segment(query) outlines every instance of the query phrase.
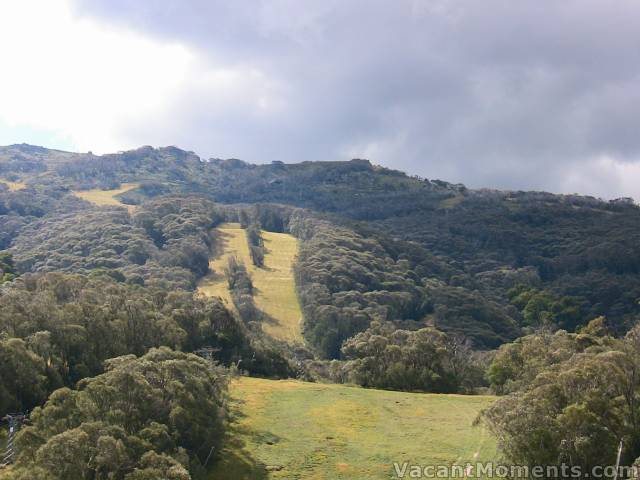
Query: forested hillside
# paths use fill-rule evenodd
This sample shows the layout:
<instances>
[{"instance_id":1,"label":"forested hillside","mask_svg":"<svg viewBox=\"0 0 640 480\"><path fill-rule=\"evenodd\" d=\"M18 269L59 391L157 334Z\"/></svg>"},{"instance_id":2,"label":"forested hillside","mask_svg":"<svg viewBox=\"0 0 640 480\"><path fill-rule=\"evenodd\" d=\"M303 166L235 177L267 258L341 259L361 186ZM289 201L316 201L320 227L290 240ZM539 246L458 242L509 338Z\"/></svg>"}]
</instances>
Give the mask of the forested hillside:
<instances>
[{"instance_id":1,"label":"forested hillside","mask_svg":"<svg viewBox=\"0 0 640 480\"><path fill-rule=\"evenodd\" d=\"M468 189L462 185L414 177L362 161L253 165L237 160L204 159L174 147L141 149L102 156L54 151L25 144L0 148L0 359L0 413L35 408L33 425L19 439L25 452L16 465L15 478L100 478L106 467L98 463L54 476L33 476L28 464L45 473L56 446L52 439L64 437L66 447L94 459L104 442L120 442L123 452L115 478L149 478L144 470L201 472L225 424L227 368L258 376L340 382L395 390L472 393L488 387L501 394L528 395L538 372L583 367L571 355L584 355L584 361L599 365L605 352L625 352L633 342L618 340L634 327L640 311L640 210L630 199L606 201L584 196ZM264 333L270 305L261 304L275 267L270 263L279 244L270 240L286 232L298 251L293 269L304 340L289 344ZM127 414L127 400L114 392L127 382L139 383L141 399L164 394L167 402L152 405L143 420ZM245 257L227 255L225 265L210 262L224 243L219 226L231 222L240 226ZM196 293L212 266L225 278L234 307ZM212 395L220 416L190 435L184 422L199 421L198 396ZM501 437L521 441L499 418L521 404L500 401L484 416ZM122 406L122 414L107 416L95 396L104 390L113 391L113 402ZM542 331L562 353L531 353L528 349ZM177 375L175 389L153 383L164 375ZM186 353L195 352L219 366L204 374L201 359ZM182 397L182 383L195 382L194 397ZM525 447L509 444L514 457L526 460ZM214 393L200 384L218 381ZM141 426L156 418L152 431ZM125 365L134 372L126 379Z\"/></svg>"},{"instance_id":2,"label":"forested hillside","mask_svg":"<svg viewBox=\"0 0 640 480\"><path fill-rule=\"evenodd\" d=\"M276 203L302 207L315 214L331 214L325 220L378 243L396 260L430 264L431 269L415 273L422 278L440 282L433 290L432 305L466 305L475 294L500 305L499 311L524 327L541 322L544 315L523 322L522 308L511 305L510 289L520 284L545 291L551 298L566 299L578 313L572 318L558 320L554 305L542 307L551 319L570 329L590 318L605 314L621 332L630 326L637 311L638 283L635 277L640 265L638 242L640 216L636 207L626 199L607 203L590 197L556 195L534 192L475 191L441 181L421 179L375 166L366 161L252 165L236 160L201 160L193 154L175 148L153 149L149 147L113 155L69 154L23 145L3 148L0 152L0 177L27 183L28 189L3 193L2 248L8 248L8 236L15 238L23 225L37 217L87 208L65 193L68 189L115 188L122 182L139 182L141 186L118 197L125 203L140 203L151 197L198 192L218 203ZM434 316L444 324L463 325L466 320L496 316L489 305L481 312L443 308ZM480 344L493 345L502 340L481 334ZM275 229L289 228L277 218ZM371 245L358 246L371 253ZM13 242L19 250L22 241Z\"/></svg>"},{"instance_id":3,"label":"forested hillside","mask_svg":"<svg viewBox=\"0 0 640 480\"><path fill-rule=\"evenodd\" d=\"M224 204L277 204L303 208L268 207L258 220L266 231L289 231L304 241L297 272L306 315L308 338L330 357L336 357L342 341L368 325L372 314L383 319L423 321L470 337L478 348L494 347L523 330L549 323L571 330L603 314L618 333L630 328L638 311L640 254L640 213L629 199L607 202L588 197L529 192L478 191L436 180L429 181L372 165L367 161L250 165L238 160L202 160L193 154L173 147L158 149L148 147L112 155L72 154L23 145L0 149L0 176L27 184L26 189L1 192L0 246L12 252L18 271L88 271L103 267L124 274L130 281L166 281L190 289L205 272L209 227L237 214L214 206ZM92 187L114 189L123 182L136 182L140 186L116 197L125 204L148 203L128 217L121 209L94 215L89 206L67 192ZM339 325L330 325L322 339L315 339L313 332L324 328L332 312L314 307L323 302L329 297L329 306L341 309ZM189 217L189 231L162 232L176 227L170 223L163 227L166 215ZM180 196L182 204L169 199L171 194ZM329 290L320 295L319 284ZM203 200L185 196L199 194Z\"/></svg>"}]
</instances>

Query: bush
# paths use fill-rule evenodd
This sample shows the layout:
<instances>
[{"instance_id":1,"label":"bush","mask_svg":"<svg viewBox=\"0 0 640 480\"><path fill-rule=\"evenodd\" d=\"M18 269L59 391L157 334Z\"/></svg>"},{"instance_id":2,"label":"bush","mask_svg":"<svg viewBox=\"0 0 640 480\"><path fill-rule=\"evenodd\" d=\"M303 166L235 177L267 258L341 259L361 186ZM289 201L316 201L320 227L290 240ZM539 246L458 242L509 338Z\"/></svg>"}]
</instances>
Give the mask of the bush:
<instances>
[{"instance_id":1,"label":"bush","mask_svg":"<svg viewBox=\"0 0 640 480\"><path fill-rule=\"evenodd\" d=\"M47 472L46 478L52 480L92 480L96 478L126 479L161 478L190 479L189 471L204 463L211 452L222 440L226 403L227 378L220 367L194 355L176 352L164 347L156 349L139 358L131 355L112 359L106 362L105 373L79 383L77 390L61 389L53 392L44 407L35 409L31 416L31 425L24 428L17 437L18 459L10 478L21 478L39 471Z\"/></svg>"}]
</instances>

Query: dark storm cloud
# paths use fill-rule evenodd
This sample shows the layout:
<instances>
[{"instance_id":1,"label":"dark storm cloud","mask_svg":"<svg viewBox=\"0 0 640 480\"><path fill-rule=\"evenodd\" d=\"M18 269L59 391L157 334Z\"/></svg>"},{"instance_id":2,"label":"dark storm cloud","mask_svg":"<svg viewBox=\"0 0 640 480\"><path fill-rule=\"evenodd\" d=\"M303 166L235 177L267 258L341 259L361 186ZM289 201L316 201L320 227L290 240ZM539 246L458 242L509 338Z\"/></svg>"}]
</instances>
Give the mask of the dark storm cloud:
<instances>
[{"instance_id":1,"label":"dark storm cloud","mask_svg":"<svg viewBox=\"0 0 640 480\"><path fill-rule=\"evenodd\" d=\"M637 133L640 108L640 3L631 0L612 3L592 0L539 1L487 0L480 2L454 1L269 1L239 2L200 0L76 0L75 13L170 41L182 43L200 53L210 65L247 73L247 97L226 103L208 93L206 79L184 94L172 110L170 123L151 120L128 133L158 144L173 142L207 155L233 156L256 162L278 159L288 161L366 157L377 163L433 178L438 177L477 186L575 191L611 196L640 193L629 189L629 176L640 172L640 137ZM261 109L255 105L260 98L272 107Z\"/></svg>"}]
</instances>

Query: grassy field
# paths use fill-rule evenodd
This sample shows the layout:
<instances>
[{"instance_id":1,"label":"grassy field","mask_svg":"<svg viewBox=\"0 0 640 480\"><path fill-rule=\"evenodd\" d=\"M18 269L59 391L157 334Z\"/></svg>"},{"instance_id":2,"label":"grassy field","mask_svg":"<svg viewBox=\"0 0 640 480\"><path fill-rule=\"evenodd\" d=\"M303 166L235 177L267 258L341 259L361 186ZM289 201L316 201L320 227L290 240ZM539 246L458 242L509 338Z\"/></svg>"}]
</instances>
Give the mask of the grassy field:
<instances>
[{"instance_id":1,"label":"grassy field","mask_svg":"<svg viewBox=\"0 0 640 480\"><path fill-rule=\"evenodd\" d=\"M256 291L254 298L257 307L268 316L263 323L263 330L272 337L292 343L302 343L301 324L302 315L296 294L292 268L298 249L297 240L289 234L277 233L262 231L266 251L263 268L257 268L252 264L245 232L238 223L227 223L219 226L214 233L218 243L215 247L216 254L210 261L211 273L201 280L198 287L199 291L210 296L219 296L233 309L233 304L223 271L230 256L235 256L245 263L250 274Z\"/></svg>"},{"instance_id":2,"label":"grassy field","mask_svg":"<svg viewBox=\"0 0 640 480\"><path fill-rule=\"evenodd\" d=\"M289 380L277 381L243 377L233 382L231 388L233 418L226 444L209 479L383 479L394 478L393 462L428 465L447 465L490 460L496 456L495 442L482 427L473 427L472 423L479 411L493 402L493 397L483 396L439 395L384 391L337 385L315 384Z\"/></svg>"},{"instance_id":3,"label":"grassy field","mask_svg":"<svg viewBox=\"0 0 640 480\"><path fill-rule=\"evenodd\" d=\"M119 189L109 190L94 189L83 191L74 191L73 193L78 197L99 206L125 206L131 212L136 206L122 204L119 200L115 198L118 195L139 187L140 185L136 183L122 183Z\"/></svg>"},{"instance_id":4,"label":"grassy field","mask_svg":"<svg viewBox=\"0 0 640 480\"><path fill-rule=\"evenodd\" d=\"M270 317L270 321L263 322L263 330L272 337L292 343L302 343L301 325L302 313L296 293L293 272L293 266L298 250L297 239L289 234L262 231L266 251L263 268L252 268L251 273L257 292L255 302L258 308Z\"/></svg>"},{"instance_id":5,"label":"grassy field","mask_svg":"<svg viewBox=\"0 0 640 480\"><path fill-rule=\"evenodd\" d=\"M22 189L26 187L26 183L7 181L9 180L0 179L0 183L3 183L8 186L9 190L12 191L17 191Z\"/></svg>"},{"instance_id":6,"label":"grassy field","mask_svg":"<svg viewBox=\"0 0 640 480\"><path fill-rule=\"evenodd\" d=\"M444 209L451 209L455 207L461 203L465 199L464 195L460 194L457 194L457 195L447 198L443 200L439 203L439 208Z\"/></svg>"},{"instance_id":7,"label":"grassy field","mask_svg":"<svg viewBox=\"0 0 640 480\"><path fill-rule=\"evenodd\" d=\"M209 263L210 273L202 278L198 285L198 291L208 296L220 296L230 309L234 310L233 302L228 287L224 273L224 269L227 264L228 258L234 256L244 261L248 268L250 268L251 262L249 256L249 250L244 231L238 223L227 223L219 226L214 232L214 236L216 243L214 247L215 252Z\"/></svg>"}]
</instances>

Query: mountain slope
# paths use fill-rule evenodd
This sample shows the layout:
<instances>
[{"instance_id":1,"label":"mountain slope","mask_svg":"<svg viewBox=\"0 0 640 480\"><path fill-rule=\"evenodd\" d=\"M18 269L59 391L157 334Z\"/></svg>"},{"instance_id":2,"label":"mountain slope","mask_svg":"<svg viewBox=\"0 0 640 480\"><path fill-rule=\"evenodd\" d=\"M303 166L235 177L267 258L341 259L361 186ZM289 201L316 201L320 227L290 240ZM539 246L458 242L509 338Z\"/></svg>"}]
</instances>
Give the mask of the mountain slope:
<instances>
[{"instance_id":1,"label":"mountain slope","mask_svg":"<svg viewBox=\"0 0 640 480\"><path fill-rule=\"evenodd\" d=\"M360 249L377 248L373 256L384 260L374 275L356 275L337 265L316 284L327 289L345 316L348 302L343 292L356 292L358 305L365 305L375 295L375 304L389 312L405 312L396 319L425 322L471 337L478 347L491 347L547 322L573 331L599 315L606 316L613 332L624 333L640 314L640 209L627 199L607 202L590 197L539 192L505 192L490 190L473 190L438 180L426 180L372 165L366 160L253 165L235 159L202 161L195 154L172 147L154 149L150 147L102 156L52 151L38 147L20 145L0 148L0 177L26 183L29 188L14 192L0 191L0 248L14 247L20 232L34 221L53 220L55 215L87 207L69 198L68 191L92 188L117 189L124 183L140 183L140 188L118 195L121 202L132 205L173 194L200 194L220 204L235 205L278 204L305 208L308 215L323 219L335 231L346 229L361 238L344 252L334 249L336 261L344 264ZM260 218L265 231L292 233L305 245L311 240L288 224L291 210L279 208L272 218ZM323 350L337 356L340 342L369 323L358 320L365 306L355 313L353 328L331 327L326 333L335 337ZM380 293L408 288L409 279L424 298L423 307L411 299L408 311L397 296ZM390 280L399 268L405 283ZM336 290L338 276L352 278ZM344 238L331 237L324 242L345 242ZM196 267L191 266L197 277L202 275Z\"/></svg>"},{"instance_id":2,"label":"mountain slope","mask_svg":"<svg viewBox=\"0 0 640 480\"><path fill-rule=\"evenodd\" d=\"M369 390L343 386L299 382L242 378L233 382L231 392L233 399L233 419L228 441L210 478L258 479L262 478L375 479L392 478L394 473L393 462L426 465L463 465L469 462L495 460L496 443L481 426L473 427L474 420L481 409L490 405L495 398L482 396L432 395Z\"/></svg>"},{"instance_id":3,"label":"mountain slope","mask_svg":"<svg viewBox=\"0 0 640 480\"><path fill-rule=\"evenodd\" d=\"M214 230L213 236L218 240L213 248L214 253L209 263L210 272L198 282L198 291L206 295L221 297L229 308L235 310L232 298L224 272L230 257L236 257L246 265L255 289L254 299L257 307L267 317L261 322L263 331L273 338L294 344L303 344L301 329L302 314L296 294L293 272L293 266L298 250L296 238L286 233L262 232L266 251L263 267L256 267L252 262L245 231L238 223L223 223Z\"/></svg>"}]
</instances>

